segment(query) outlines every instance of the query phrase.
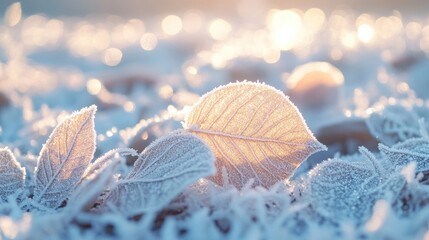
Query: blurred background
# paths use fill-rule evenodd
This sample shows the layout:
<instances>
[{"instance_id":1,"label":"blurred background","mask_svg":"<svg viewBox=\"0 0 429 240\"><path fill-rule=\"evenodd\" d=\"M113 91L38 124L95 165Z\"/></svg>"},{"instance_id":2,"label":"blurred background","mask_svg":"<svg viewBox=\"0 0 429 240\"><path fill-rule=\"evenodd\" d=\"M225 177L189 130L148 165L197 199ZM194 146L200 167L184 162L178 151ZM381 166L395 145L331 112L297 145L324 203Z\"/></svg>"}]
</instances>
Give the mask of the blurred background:
<instances>
[{"instance_id":1,"label":"blurred background","mask_svg":"<svg viewBox=\"0 0 429 240\"><path fill-rule=\"evenodd\" d=\"M72 1L62 0L55 1L47 0L23 0L23 11L28 14L43 13L50 16L84 16L90 14L112 14L133 17L143 17L155 14L164 14L175 13L186 10L190 8L206 11L214 15L221 15L223 16L236 14L240 5L249 4L256 4L265 8L296 8L300 9L319 8L327 12L339 9L352 9L356 11L382 15L389 14L394 10L398 10L406 16L411 17L418 15L426 14L429 9L429 5L428 1L422 0L382 0L366 1L344 0L323 0L319 1L309 0L295 0L291 1L273 0L241 0L219 1L197 0L183 0L179 1L169 0L150 1L132 0L91 0L93 1L79 0ZM4 0L0 2L0 9L5 10L7 6L15 1Z\"/></svg>"}]
</instances>

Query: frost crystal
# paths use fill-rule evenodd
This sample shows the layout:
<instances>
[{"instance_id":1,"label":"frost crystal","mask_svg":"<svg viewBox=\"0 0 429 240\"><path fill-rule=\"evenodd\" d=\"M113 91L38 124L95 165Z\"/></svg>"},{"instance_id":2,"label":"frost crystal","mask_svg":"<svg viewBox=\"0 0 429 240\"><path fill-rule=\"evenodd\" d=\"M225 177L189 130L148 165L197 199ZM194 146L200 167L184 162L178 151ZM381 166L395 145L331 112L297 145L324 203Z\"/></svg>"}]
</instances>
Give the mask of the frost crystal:
<instances>
[{"instance_id":1,"label":"frost crystal","mask_svg":"<svg viewBox=\"0 0 429 240\"><path fill-rule=\"evenodd\" d=\"M0 195L1 199L6 200L8 196L15 192L19 189L23 189L24 185L25 173L25 169L21 167L19 163L16 160L11 151L7 148L2 148L4 149L0 149Z\"/></svg>"},{"instance_id":2,"label":"frost crystal","mask_svg":"<svg viewBox=\"0 0 429 240\"><path fill-rule=\"evenodd\" d=\"M125 179L119 181L117 186L112 190L106 199L106 206L115 207L126 216L130 216L138 214L148 210L158 210L162 208L167 204L188 185L203 177L214 174L214 157L209 148L200 139L189 133L182 131L177 131L159 139L147 147L141 154L139 158L135 163L133 169Z\"/></svg>"},{"instance_id":3,"label":"frost crystal","mask_svg":"<svg viewBox=\"0 0 429 240\"><path fill-rule=\"evenodd\" d=\"M80 179L92 158L95 151L94 115L96 110L95 105L88 108L85 108L71 116L56 127L39 154L38 162L35 174L35 187L33 200L35 205L41 205L50 208L58 208L73 190L76 184Z\"/></svg>"},{"instance_id":4,"label":"frost crystal","mask_svg":"<svg viewBox=\"0 0 429 240\"><path fill-rule=\"evenodd\" d=\"M307 127L303 118L298 110L282 92L264 84L243 82L226 85L207 93L193 108L185 120L185 128L203 139L212 149L217 159L216 163L217 173L214 177L210 178L219 185L223 185L222 170L225 167L230 183L241 189L249 179L255 178L255 185L260 185L268 187L290 176L300 163L312 154L327 148L317 141Z\"/></svg>"}]
</instances>

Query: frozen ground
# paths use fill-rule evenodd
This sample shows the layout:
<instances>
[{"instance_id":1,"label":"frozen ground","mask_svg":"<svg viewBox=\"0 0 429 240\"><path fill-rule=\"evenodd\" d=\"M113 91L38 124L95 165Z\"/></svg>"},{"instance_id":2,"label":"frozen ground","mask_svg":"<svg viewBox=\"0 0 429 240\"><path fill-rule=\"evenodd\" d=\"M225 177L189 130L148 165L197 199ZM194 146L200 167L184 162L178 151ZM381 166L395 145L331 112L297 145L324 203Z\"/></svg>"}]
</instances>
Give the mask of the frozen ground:
<instances>
[{"instance_id":1,"label":"frozen ground","mask_svg":"<svg viewBox=\"0 0 429 240\"><path fill-rule=\"evenodd\" d=\"M0 28L0 147L8 147L26 172L25 188L21 191L3 192L0 208L0 229L2 238L41 239L92 239L96 238L127 239L155 238L168 239L276 239L289 237L307 239L429 239L429 206L428 173L429 169L428 110L429 68L429 21L424 17L413 19L404 17L398 12L383 16L360 14L349 11L334 11L328 14L318 9L261 12L256 18L237 17L225 20L196 11L183 11L175 17L157 16L145 19L110 16L68 17L50 18L40 15L21 15L20 6L15 4L8 9ZM328 147L328 151L314 154L298 168L293 177L279 182L268 188L257 186L251 181L239 191L233 186L219 186L204 178L189 184L172 201L160 202L157 207L132 215L113 207L109 211L98 208L99 202L128 173L136 158L132 152L111 153L119 167L103 167L104 172L80 190L93 194L97 201L81 199L78 191L58 207L51 207L42 201L35 208L38 192L34 172L39 154L54 128L74 111L95 104L98 108L95 118L96 159L112 149L134 148L140 153L154 140L182 127L181 121L202 95L216 87L237 81L261 81L291 96L315 137ZM317 61L328 62L340 70L345 79L326 89L317 84L315 92L302 91L289 84L295 68L306 63ZM164 199L155 192L149 194L128 192L130 199ZM0 180L7 182L6 165L1 165ZM315 103L309 100L317 97L323 99ZM317 76L311 79L313 83L321 80ZM210 158L196 154L198 159Z\"/></svg>"}]
</instances>

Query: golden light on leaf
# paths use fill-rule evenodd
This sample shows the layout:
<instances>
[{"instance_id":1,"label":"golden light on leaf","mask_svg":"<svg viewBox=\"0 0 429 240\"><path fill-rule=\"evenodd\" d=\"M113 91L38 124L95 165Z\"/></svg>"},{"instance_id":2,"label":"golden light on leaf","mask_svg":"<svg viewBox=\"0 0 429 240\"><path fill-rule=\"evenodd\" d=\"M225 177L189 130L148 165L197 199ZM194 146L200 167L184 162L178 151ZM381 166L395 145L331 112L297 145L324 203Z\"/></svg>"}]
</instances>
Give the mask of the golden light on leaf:
<instances>
[{"instance_id":1,"label":"golden light on leaf","mask_svg":"<svg viewBox=\"0 0 429 240\"><path fill-rule=\"evenodd\" d=\"M163 19L161 24L163 32L167 34L168 35L175 35L179 33L182 29L183 26L181 18L175 15L169 15Z\"/></svg>"},{"instance_id":2,"label":"golden light on leaf","mask_svg":"<svg viewBox=\"0 0 429 240\"><path fill-rule=\"evenodd\" d=\"M156 36L152 33L146 33L141 37L140 41L140 45L144 50L149 51L150 51L156 48L158 41Z\"/></svg>"},{"instance_id":3,"label":"golden light on leaf","mask_svg":"<svg viewBox=\"0 0 429 240\"><path fill-rule=\"evenodd\" d=\"M209 32L212 38L216 40L225 40L228 36L232 29L231 25L226 21L222 19L219 18L211 22L209 29Z\"/></svg>"},{"instance_id":4,"label":"golden light on leaf","mask_svg":"<svg viewBox=\"0 0 429 240\"><path fill-rule=\"evenodd\" d=\"M255 179L255 184L269 187L277 182L285 179L291 175L296 167L312 153L325 149L312 135L298 110L283 93L265 84L257 83L241 82L220 87L204 95L188 114L185 118L184 128L202 138L210 146L216 157L217 174L210 179L220 185L224 185L224 171L228 175L229 183L241 189L251 178Z\"/></svg>"},{"instance_id":5,"label":"golden light on leaf","mask_svg":"<svg viewBox=\"0 0 429 240\"><path fill-rule=\"evenodd\" d=\"M104 52L102 60L103 62L104 63L109 66L115 66L119 64L121 62L122 58L123 55L121 50L117 48L109 48L104 51Z\"/></svg>"}]
</instances>

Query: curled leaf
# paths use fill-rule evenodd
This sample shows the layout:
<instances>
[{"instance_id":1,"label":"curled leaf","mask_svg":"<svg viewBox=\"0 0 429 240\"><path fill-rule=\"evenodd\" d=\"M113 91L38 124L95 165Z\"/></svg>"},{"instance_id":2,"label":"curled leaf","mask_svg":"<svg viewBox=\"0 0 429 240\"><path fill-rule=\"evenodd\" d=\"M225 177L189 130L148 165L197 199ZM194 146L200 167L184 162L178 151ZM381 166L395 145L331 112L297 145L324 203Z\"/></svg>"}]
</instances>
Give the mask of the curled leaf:
<instances>
[{"instance_id":1,"label":"curled leaf","mask_svg":"<svg viewBox=\"0 0 429 240\"><path fill-rule=\"evenodd\" d=\"M380 151L388 158L395 168L398 167L403 167L407 166L410 162L416 162L417 165L416 170L418 172L425 171L429 171L429 140L422 138L412 138L414 139L409 139L404 142L399 143L392 146L393 147L388 147L382 144L379 145Z\"/></svg>"},{"instance_id":2,"label":"curled leaf","mask_svg":"<svg viewBox=\"0 0 429 240\"><path fill-rule=\"evenodd\" d=\"M93 157L95 150L95 142L94 115L96 110L96 106L92 106L75 113L61 123L56 127L43 147L39 155L35 176L36 181L33 200L34 204L52 208L56 208L60 206L64 200L66 200L83 174L86 168Z\"/></svg>"},{"instance_id":3,"label":"curled leaf","mask_svg":"<svg viewBox=\"0 0 429 240\"><path fill-rule=\"evenodd\" d=\"M193 135L183 131L176 131L168 135L155 141L144 150L135 164L132 170L126 178L118 182L118 184L109 194L105 202L107 206L114 207L125 215L130 216L135 215L150 210L158 210L164 207L168 203L187 186L201 178L214 174L214 157L209 147L204 144L201 140Z\"/></svg>"},{"instance_id":4,"label":"curled leaf","mask_svg":"<svg viewBox=\"0 0 429 240\"><path fill-rule=\"evenodd\" d=\"M25 169L21 167L21 166L17 161L11 151L7 148L2 148L0 151L0 195L1 199L5 200L10 194L12 194L19 189L21 189L24 187L25 173Z\"/></svg>"},{"instance_id":5,"label":"curled leaf","mask_svg":"<svg viewBox=\"0 0 429 240\"><path fill-rule=\"evenodd\" d=\"M226 85L207 93L193 108L185 120L185 128L203 139L212 149L217 159L216 164L217 174L210 179L221 186L223 182L221 171L225 167L230 183L239 188L243 187L249 179L255 178L255 184L269 187L277 182L290 176L300 163L313 153L327 148L317 141L306 125L304 120L298 110L283 93L265 84L244 82Z\"/></svg>"}]
</instances>

